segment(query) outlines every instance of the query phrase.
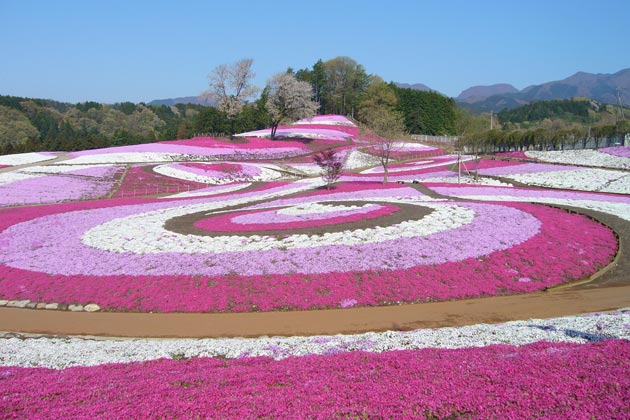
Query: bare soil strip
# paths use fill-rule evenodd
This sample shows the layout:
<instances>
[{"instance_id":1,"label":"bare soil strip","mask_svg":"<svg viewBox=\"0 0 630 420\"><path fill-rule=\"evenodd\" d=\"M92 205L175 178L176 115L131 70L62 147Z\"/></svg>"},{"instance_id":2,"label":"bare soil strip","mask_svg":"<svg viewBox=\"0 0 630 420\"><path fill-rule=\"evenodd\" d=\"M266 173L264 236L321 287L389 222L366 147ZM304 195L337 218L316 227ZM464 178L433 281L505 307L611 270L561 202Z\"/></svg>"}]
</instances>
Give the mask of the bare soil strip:
<instances>
[{"instance_id":1,"label":"bare soil strip","mask_svg":"<svg viewBox=\"0 0 630 420\"><path fill-rule=\"evenodd\" d=\"M510 296L397 306L286 312L190 314L176 313L165 314L137 313L80 313L9 308L0 308L0 331L61 335L81 335L123 337L194 337L241 337L343 334L391 330L407 330L488 323L496 323L533 318L546 318L610 310L630 306L630 285L615 287L605 287L586 290L565 290Z\"/></svg>"}]
</instances>

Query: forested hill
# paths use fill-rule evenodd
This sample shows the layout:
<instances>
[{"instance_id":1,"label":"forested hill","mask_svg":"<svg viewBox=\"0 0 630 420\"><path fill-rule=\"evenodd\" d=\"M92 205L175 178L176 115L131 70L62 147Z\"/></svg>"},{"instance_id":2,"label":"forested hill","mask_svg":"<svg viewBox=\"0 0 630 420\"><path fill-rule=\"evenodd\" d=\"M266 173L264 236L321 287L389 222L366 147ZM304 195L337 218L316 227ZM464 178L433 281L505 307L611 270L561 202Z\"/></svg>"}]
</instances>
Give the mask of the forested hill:
<instances>
[{"instance_id":1,"label":"forested hill","mask_svg":"<svg viewBox=\"0 0 630 420\"><path fill-rule=\"evenodd\" d=\"M592 124L615 124L616 113L620 112L615 106L607 104L603 104L593 100L585 98L576 98L572 99L540 101L532 103L513 109L505 109L497 114L502 125L530 125L545 121L555 121L567 124L594 125ZM624 115L630 111L628 108L623 108Z\"/></svg>"},{"instance_id":2,"label":"forested hill","mask_svg":"<svg viewBox=\"0 0 630 420\"><path fill-rule=\"evenodd\" d=\"M423 91L407 88L401 88L392 83L390 86L393 88L398 100L396 108L403 116L406 129L411 133L437 135L442 135L455 134L456 116L457 105L453 99L436 92L431 92Z\"/></svg>"},{"instance_id":3,"label":"forested hill","mask_svg":"<svg viewBox=\"0 0 630 420\"><path fill-rule=\"evenodd\" d=\"M213 107L191 104L178 104L173 106L138 104L127 102L108 105L94 102L72 104L43 99L37 99L9 96L0 96L0 154L6 154L39 151L72 151L151 142L181 138L189 138L196 135L226 135L230 130L230 123L224 114ZM434 134L454 134L456 106L453 100L437 93L400 88L391 85L397 98L396 110L403 115L406 130L411 133ZM264 106L264 97L244 107L235 124L235 132L243 132L269 127L269 116Z\"/></svg>"},{"instance_id":4,"label":"forested hill","mask_svg":"<svg viewBox=\"0 0 630 420\"><path fill-rule=\"evenodd\" d=\"M229 123L223 114L215 108L192 104L178 104L174 106L136 104L127 102L110 105L91 102L72 104L43 99L37 99L9 96L0 96L0 154L4 154L46 150L51 151L72 151L191 137L196 134L219 134L228 133ZM247 131L265 127L267 123L266 115L256 103L246 107L235 123L238 131Z\"/></svg>"}]
</instances>

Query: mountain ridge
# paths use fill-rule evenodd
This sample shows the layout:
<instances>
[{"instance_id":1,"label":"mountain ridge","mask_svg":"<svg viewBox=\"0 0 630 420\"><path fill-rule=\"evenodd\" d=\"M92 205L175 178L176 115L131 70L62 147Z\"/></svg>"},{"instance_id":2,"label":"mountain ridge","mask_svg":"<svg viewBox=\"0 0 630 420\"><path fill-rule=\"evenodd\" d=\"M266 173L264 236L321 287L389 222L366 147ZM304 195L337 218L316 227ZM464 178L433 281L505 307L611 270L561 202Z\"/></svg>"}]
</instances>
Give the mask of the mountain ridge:
<instances>
[{"instance_id":1,"label":"mountain ridge","mask_svg":"<svg viewBox=\"0 0 630 420\"><path fill-rule=\"evenodd\" d=\"M211 103L204 100L197 96L185 96L183 97L170 98L160 99L156 99L151 101L146 104L149 105L158 105L173 106L179 103L186 104L194 104L199 105L212 106Z\"/></svg>"},{"instance_id":2,"label":"mountain ridge","mask_svg":"<svg viewBox=\"0 0 630 420\"><path fill-rule=\"evenodd\" d=\"M611 104L617 104L617 88L623 105L630 104L630 67L614 73L591 73L579 71L564 79L528 86L519 91L495 94L473 101L460 98L465 91L456 98L458 104L474 112L488 112L493 111L497 112L503 109L512 109L522 105L538 101L560 99L570 99L576 97L587 97L602 103Z\"/></svg>"}]
</instances>

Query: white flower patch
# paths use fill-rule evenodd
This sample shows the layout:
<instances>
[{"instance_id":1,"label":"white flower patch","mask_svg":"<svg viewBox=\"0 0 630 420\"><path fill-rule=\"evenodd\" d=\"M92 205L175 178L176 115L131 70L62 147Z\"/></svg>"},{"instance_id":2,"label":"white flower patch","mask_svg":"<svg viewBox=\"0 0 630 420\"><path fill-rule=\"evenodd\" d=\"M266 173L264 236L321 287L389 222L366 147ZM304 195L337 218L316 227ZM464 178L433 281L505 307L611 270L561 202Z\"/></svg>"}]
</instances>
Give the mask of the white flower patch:
<instances>
[{"instance_id":1,"label":"white flower patch","mask_svg":"<svg viewBox=\"0 0 630 420\"><path fill-rule=\"evenodd\" d=\"M107 165L51 165L46 166L35 166L7 172L0 173L0 185L6 185L14 182L41 177L51 174L59 174L72 171L93 168L97 166L109 166Z\"/></svg>"},{"instance_id":2,"label":"white flower patch","mask_svg":"<svg viewBox=\"0 0 630 420\"><path fill-rule=\"evenodd\" d=\"M347 157L344 166L345 169L352 170L361 168L372 167L380 164L379 157L364 153L357 150L352 150Z\"/></svg>"},{"instance_id":3,"label":"white flower patch","mask_svg":"<svg viewBox=\"0 0 630 420\"><path fill-rule=\"evenodd\" d=\"M177 357L208 357L235 358L265 356L281 359L288 357L355 351L381 352L395 350L412 350L428 348L464 348L503 344L518 346L541 341L583 343L614 338L630 340L630 312L623 310L616 312L563 317L559 318L513 321L500 324L486 324L407 331L392 331L345 335L243 338L197 339L115 339L62 337L21 337L0 338L0 365L62 369L73 366L94 366L107 363L125 363Z\"/></svg>"},{"instance_id":4,"label":"white flower patch","mask_svg":"<svg viewBox=\"0 0 630 420\"><path fill-rule=\"evenodd\" d=\"M356 127L356 125L346 117L339 115L318 115L308 118L300 119L292 125L308 125L312 124L321 125L332 125L349 126Z\"/></svg>"},{"instance_id":5,"label":"white flower patch","mask_svg":"<svg viewBox=\"0 0 630 420\"><path fill-rule=\"evenodd\" d=\"M420 143L406 142L395 142L394 141L392 150L396 151L401 150L409 151L410 150L416 151L417 150L436 150L436 148L434 147L425 145Z\"/></svg>"},{"instance_id":6,"label":"white flower patch","mask_svg":"<svg viewBox=\"0 0 630 420\"><path fill-rule=\"evenodd\" d=\"M296 171L297 175L308 176L320 176L323 170L318 166L314 164L289 164L285 165L289 171Z\"/></svg>"},{"instance_id":7,"label":"white flower patch","mask_svg":"<svg viewBox=\"0 0 630 420\"><path fill-rule=\"evenodd\" d=\"M10 184L16 182L39 177L43 175L30 174L17 171L11 171L9 172L4 172L0 173L0 186Z\"/></svg>"},{"instance_id":8,"label":"white flower patch","mask_svg":"<svg viewBox=\"0 0 630 420\"><path fill-rule=\"evenodd\" d=\"M281 179L284 175L278 171L281 169L275 165L265 165L267 166L248 164L259 169L258 175L252 175L235 173L234 175L228 174L224 177L219 178L195 173L177 168L170 165L160 165L153 168L153 171L162 175L173 178L215 185L219 185L236 182L269 182Z\"/></svg>"},{"instance_id":9,"label":"white flower patch","mask_svg":"<svg viewBox=\"0 0 630 420\"><path fill-rule=\"evenodd\" d=\"M546 151L526 151L525 155L529 157L537 159L541 161L548 162L568 164L572 164L610 168L630 169L630 158L614 156L606 153L602 153L595 150L586 149L584 150Z\"/></svg>"},{"instance_id":10,"label":"white flower patch","mask_svg":"<svg viewBox=\"0 0 630 420\"><path fill-rule=\"evenodd\" d=\"M214 195L237 191L251 186L251 183L236 183L218 187L202 188L204 189L183 192L158 198L162 199L169 198L167 199L178 198L194 198Z\"/></svg>"},{"instance_id":11,"label":"white flower patch","mask_svg":"<svg viewBox=\"0 0 630 420\"><path fill-rule=\"evenodd\" d=\"M528 173L508 175L504 177L526 184L546 187L590 191L608 192L630 194L630 173L619 171L600 169L594 169L585 169L551 172Z\"/></svg>"},{"instance_id":12,"label":"white flower patch","mask_svg":"<svg viewBox=\"0 0 630 420\"><path fill-rule=\"evenodd\" d=\"M349 211L372 207L372 205L368 204L361 206L345 206L325 204L315 203L307 203L280 209L277 212L278 214L294 216L298 216L312 214L318 214L342 211Z\"/></svg>"},{"instance_id":13,"label":"white flower patch","mask_svg":"<svg viewBox=\"0 0 630 420\"><path fill-rule=\"evenodd\" d=\"M331 232L320 235L295 234L282 238L255 235L249 236L229 235L213 237L207 236L185 235L165 230L163 226L169 219L193 213L214 210L219 206L230 205L225 203L208 203L164 209L112 220L85 232L81 239L84 244L100 250L121 253L127 252L141 254L176 252L193 254L198 253L215 253L305 248L335 245L345 245L350 246L396 239L425 236L456 228L473 222L475 212L471 209L454 205L437 205L424 202L424 206L434 209L432 213L419 220L407 221L389 226L338 232ZM369 199L388 202L398 201L389 197Z\"/></svg>"},{"instance_id":14,"label":"white flower patch","mask_svg":"<svg viewBox=\"0 0 630 420\"><path fill-rule=\"evenodd\" d=\"M182 161L205 160L214 160L213 156L196 156L197 160L186 155L170 153L146 152L130 152L126 153L105 153L79 156L64 162L73 165L79 164L120 163L148 163L163 162Z\"/></svg>"},{"instance_id":15,"label":"white flower patch","mask_svg":"<svg viewBox=\"0 0 630 420\"><path fill-rule=\"evenodd\" d=\"M457 157L452 155L452 160L444 160L436 161L431 159L425 160L421 160L407 163L401 166L389 167L388 170L389 173L404 172L414 171L418 170L455 164L457 163ZM373 168L367 169L360 172L362 174L381 174L384 172L382 166L378 166ZM461 158L461 163L473 160L473 156L463 155ZM376 163L380 165L380 162Z\"/></svg>"},{"instance_id":16,"label":"white flower patch","mask_svg":"<svg viewBox=\"0 0 630 420\"><path fill-rule=\"evenodd\" d=\"M22 153L20 154L15 154L0 156L0 165L14 166L35 163L54 159L58 156L52 155L48 155L37 153Z\"/></svg>"},{"instance_id":17,"label":"white flower patch","mask_svg":"<svg viewBox=\"0 0 630 420\"><path fill-rule=\"evenodd\" d=\"M538 203L569 206L587 209L604 213L619 217L630 222L630 205L623 203L607 202L588 200L580 200L540 197L498 196L490 195L467 195L463 194L455 197L466 199L485 201L504 201L525 202Z\"/></svg>"}]
</instances>

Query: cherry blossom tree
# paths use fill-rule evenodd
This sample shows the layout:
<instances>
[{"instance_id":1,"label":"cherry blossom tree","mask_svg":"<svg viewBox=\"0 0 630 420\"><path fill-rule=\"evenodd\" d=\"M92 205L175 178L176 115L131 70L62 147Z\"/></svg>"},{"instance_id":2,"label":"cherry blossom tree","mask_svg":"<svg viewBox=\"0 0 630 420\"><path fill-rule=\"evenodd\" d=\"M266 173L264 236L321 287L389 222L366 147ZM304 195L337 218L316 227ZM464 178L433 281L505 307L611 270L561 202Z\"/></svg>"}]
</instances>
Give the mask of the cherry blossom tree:
<instances>
[{"instance_id":1,"label":"cherry blossom tree","mask_svg":"<svg viewBox=\"0 0 630 420\"><path fill-rule=\"evenodd\" d=\"M274 140L278 126L282 123L290 123L302 118L313 117L320 105L312 99L313 93L311 85L307 82L297 80L293 74L289 73L280 73L273 76L267 83L267 100L265 106L271 117L271 138Z\"/></svg>"},{"instance_id":2,"label":"cherry blossom tree","mask_svg":"<svg viewBox=\"0 0 630 420\"><path fill-rule=\"evenodd\" d=\"M203 92L201 97L208 101L216 103L219 110L225 113L230 123L230 134L232 139L234 134L235 120L242 111L243 107L247 102L251 98L261 90L252 84L252 79L256 76L251 68L253 61L252 59L243 59L231 65L223 64L216 67L208 76L209 89Z\"/></svg>"}]
</instances>

